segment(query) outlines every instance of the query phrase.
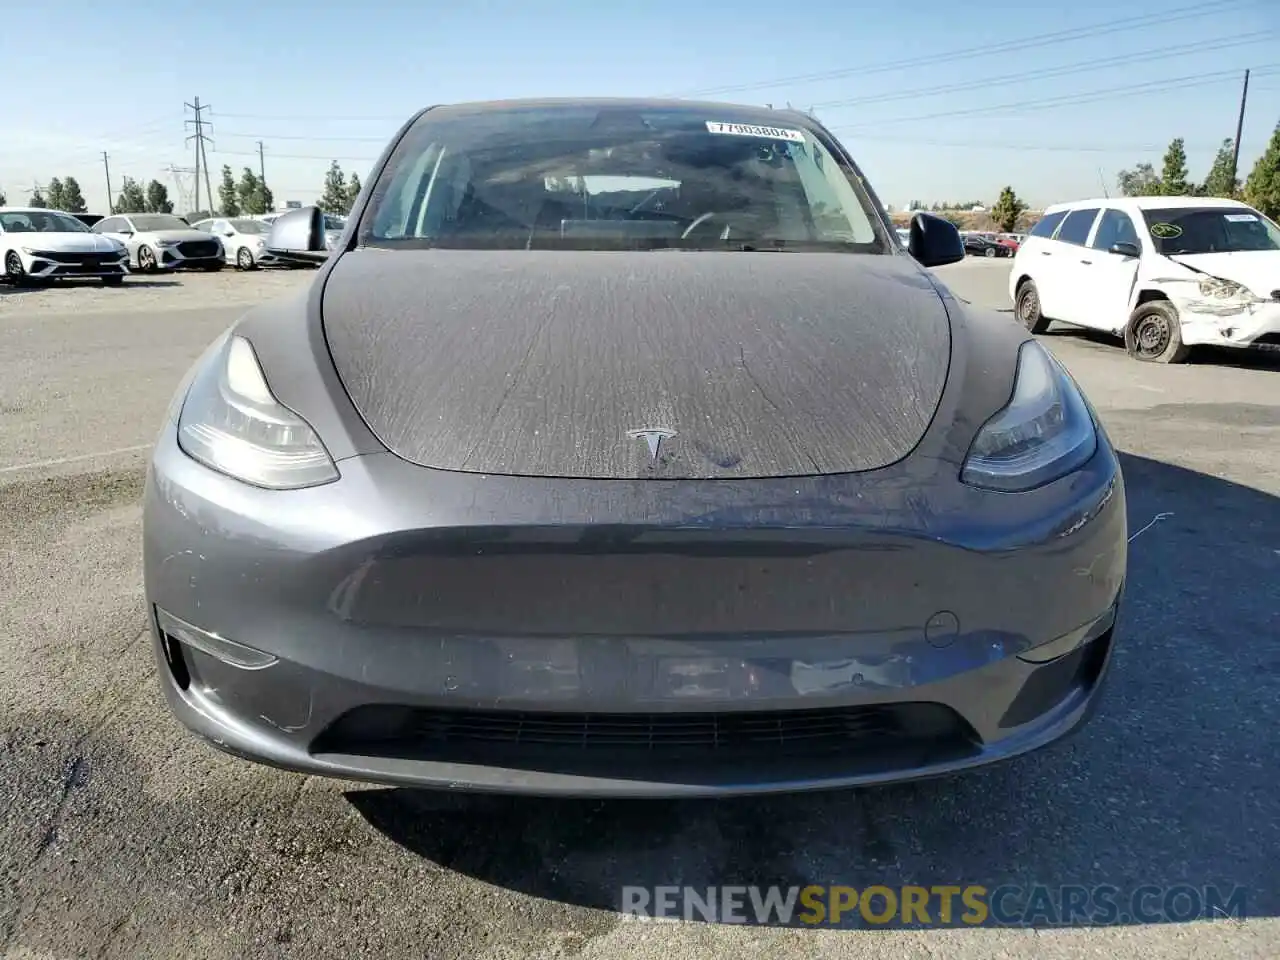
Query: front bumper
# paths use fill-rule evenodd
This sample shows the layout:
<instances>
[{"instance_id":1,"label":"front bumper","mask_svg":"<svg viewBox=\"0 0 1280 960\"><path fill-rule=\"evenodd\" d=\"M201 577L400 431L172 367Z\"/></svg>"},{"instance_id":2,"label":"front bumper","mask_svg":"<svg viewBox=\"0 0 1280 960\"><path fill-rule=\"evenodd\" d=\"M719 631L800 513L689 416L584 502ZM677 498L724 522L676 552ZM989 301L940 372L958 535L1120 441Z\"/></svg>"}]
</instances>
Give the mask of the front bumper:
<instances>
[{"instance_id":1,"label":"front bumper","mask_svg":"<svg viewBox=\"0 0 1280 960\"><path fill-rule=\"evenodd\" d=\"M220 268L225 265L225 253L221 246L213 253L201 253L186 252L181 245L177 247L159 247L154 250L157 266L160 270L209 269L215 267Z\"/></svg>"},{"instance_id":2,"label":"front bumper","mask_svg":"<svg viewBox=\"0 0 1280 960\"><path fill-rule=\"evenodd\" d=\"M146 587L158 672L169 704L182 723L230 753L287 769L379 783L502 792L623 796L718 795L840 787L944 774L1025 753L1070 733L1088 717L1108 664L1126 565L1125 493L1114 454L1105 443L1084 471L1030 495L993 495L962 488L950 478L931 492L911 461L869 477L686 484L689 496L668 497L655 481L575 483L437 473L380 454L341 460L342 479L329 486L282 494L248 488L189 461L167 428L152 458L144 509ZM232 664L218 637L266 654L250 670ZM736 486L734 508L709 511L697 494ZM162 633L155 610L216 638L172 627Z\"/></svg>"},{"instance_id":3,"label":"front bumper","mask_svg":"<svg viewBox=\"0 0 1280 960\"><path fill-rule=\"evenodd\" d=\"M1216 303L1201 299L1183 299L1175 301L1181 323L1182 342L1187 345L1210 345L1242 348L1267 346L1280 348L1280 299L1242 305Z\"/></svg>"},{"instance_id":4,"label":"front bumper","mask_svg":"<svg viewBox=\"0 0 1280 960\"><path fill-rule=\"evenodd\" d=\"M48 280L123 276L128 274L128 253L114 254L59 252L36 250L30 253L20 249L19 254L28 277L37 280Z\"/></svg>"}]
</instances>

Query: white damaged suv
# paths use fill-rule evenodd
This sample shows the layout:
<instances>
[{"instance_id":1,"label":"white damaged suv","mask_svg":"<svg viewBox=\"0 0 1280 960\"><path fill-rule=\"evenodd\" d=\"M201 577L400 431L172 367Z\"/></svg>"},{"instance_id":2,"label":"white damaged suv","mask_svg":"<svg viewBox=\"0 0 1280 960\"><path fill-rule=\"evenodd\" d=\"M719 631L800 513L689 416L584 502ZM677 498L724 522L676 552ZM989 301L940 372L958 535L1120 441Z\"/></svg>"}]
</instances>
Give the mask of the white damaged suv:
<instances>
[{"instance_id":1,"label":"white damaged suv","mask_svg":"<svg viewBox=\"0 0 1280 960\"><path fill-rule=\"evenodd\" d=\"M1192 346L1207 344L1240 348L1280 344L1280 226L1242 202L1218 198L1150 196L1078 201L1048 207L1016 254L1008 282L1017 318L1033 333L1042 333L1053 320L1123 336L1129 355L1144 362L1174 363L1185 360Z\"/></svg>"}]
</instances>

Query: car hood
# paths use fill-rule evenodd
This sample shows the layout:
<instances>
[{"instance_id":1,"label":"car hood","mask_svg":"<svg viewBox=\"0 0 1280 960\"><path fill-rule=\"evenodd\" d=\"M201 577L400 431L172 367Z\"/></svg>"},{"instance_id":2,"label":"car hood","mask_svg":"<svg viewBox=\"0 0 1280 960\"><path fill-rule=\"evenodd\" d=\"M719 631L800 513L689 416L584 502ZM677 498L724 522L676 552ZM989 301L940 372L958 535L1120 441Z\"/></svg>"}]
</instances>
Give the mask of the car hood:
<instances>
[{"instance_id":1,"label":"car hood","mask_svg":"<svg viewBox=\"0 0 1280 960\"><path fill-rule=\"evenodd\" d=\"M49 252L71 253L110 252L120 250L121 245L110 238L98 234L74 232L32 232L28 233L11 233L4 235L14 246Z\"/></svg>"},{"instance_id":2,"label":"car hood","mask_svg":"<svg viewBox=\"0 0 1280 960\"><path fill-rule=\"evenodd\" d=\"M142 231L140 235L149 237L162 241L184 242L197 241L206 241L212 239L219 239L208 233L193 229L170 229L172 230L148 231Z\"/></svg>"},{"instance_id":3,"label":"car hood","mask_svg":"<svg viewBox=\"0 0 1280 960\"><path fill-rule=\"evenodd\" d=\"M324 329L338 376L368 427L391 452L422 466L475 473L582 478L754 478L855 472L884 467L906 456L921 440L939 404L949 368L952 329L942 299L919 267L907 257L815 253L474 251L357 251L341 255L325 282L322 304Z\"/></svg>"},{"instance_id":4,"label":"car hood","mask_svg":"<svg viewBox=\"0 0 1280 960\"><path fill-rule=\"evenodd\" d=\"M1258 296L1269 297L1280 287L1280 251L1242 251L1184 255L1176 255L1172 258L1175 262L1186 265L1219 278L1241 284Z\"/></svg>"}]
</instances>

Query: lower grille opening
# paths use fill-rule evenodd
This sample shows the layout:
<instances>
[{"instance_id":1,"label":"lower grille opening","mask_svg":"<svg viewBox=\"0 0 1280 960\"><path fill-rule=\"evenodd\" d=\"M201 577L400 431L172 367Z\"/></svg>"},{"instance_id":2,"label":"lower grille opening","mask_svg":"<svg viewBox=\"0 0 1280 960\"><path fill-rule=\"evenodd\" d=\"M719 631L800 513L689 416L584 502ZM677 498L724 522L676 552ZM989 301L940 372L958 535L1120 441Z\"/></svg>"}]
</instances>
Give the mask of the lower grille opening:
<instances>
[{"instance_id":1,"label":"lower grille opening","mask_svg":"<svg viewBox=\"0 0 1280 960\"><path fill-rule=\"evenodd\" d=\"M312 743L310 752L499 766L517 769L592 774L605 767L616 777L620 768L648 775L689 777L691 770L710 778L727 765L748 771L757 764L792 765L860 757L882 769L897 755L905 766L918 765L925 754L933 762L970 755L976 748L976 735L952 709L935 703L906 703L829 709L680 713L600 713L443 709L379 705L356 708L338 719Z\"/></svg>"}]
</instances>

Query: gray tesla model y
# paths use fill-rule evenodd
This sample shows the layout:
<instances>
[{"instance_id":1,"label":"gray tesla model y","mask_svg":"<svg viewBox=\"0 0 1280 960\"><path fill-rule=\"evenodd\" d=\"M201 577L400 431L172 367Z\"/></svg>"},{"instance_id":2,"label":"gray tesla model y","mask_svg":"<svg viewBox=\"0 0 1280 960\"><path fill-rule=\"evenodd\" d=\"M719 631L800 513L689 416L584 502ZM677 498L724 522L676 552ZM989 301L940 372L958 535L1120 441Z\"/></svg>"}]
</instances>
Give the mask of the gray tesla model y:
<instances>
[{"instance_id":1,"label":"gray tesla model y","mask_svg":"<svg viewBox=\"0 0 1280 960\"><path fill-rule=\"evenodd\" d=\"M252 309L201 355L177 393L152 455L145 500L145 584L162 686L182 723L230 753L293 770L389 784L548 794L659 796L805 790L944 774L1024 753L1071 733L1087 719L1108 666L1126 571L1126 503L1117 457L1085 396L1057 360L1011 318L960 303L927 268L964 259L955 228L919 213L904 244L854 161L824 126L805 114L714 103L578 99L433 106L406 122L376 164L337 244L328 250L319 210L294 210L275 221L268 246L282 255L323 261L304 295Z\"/></svg>"}]
</instances>

